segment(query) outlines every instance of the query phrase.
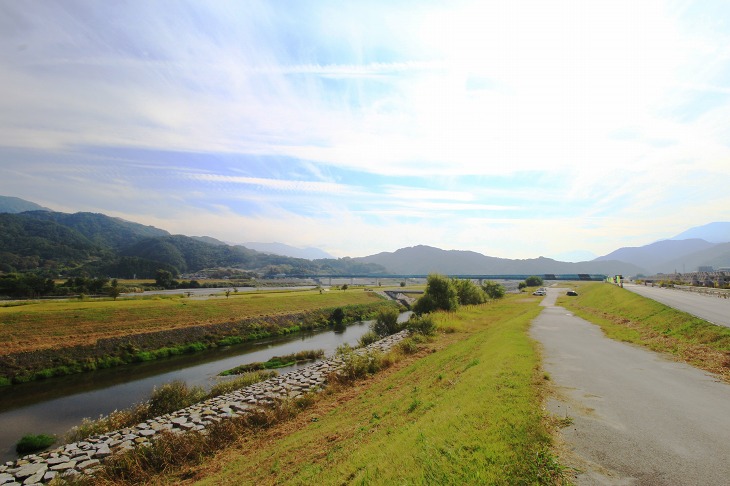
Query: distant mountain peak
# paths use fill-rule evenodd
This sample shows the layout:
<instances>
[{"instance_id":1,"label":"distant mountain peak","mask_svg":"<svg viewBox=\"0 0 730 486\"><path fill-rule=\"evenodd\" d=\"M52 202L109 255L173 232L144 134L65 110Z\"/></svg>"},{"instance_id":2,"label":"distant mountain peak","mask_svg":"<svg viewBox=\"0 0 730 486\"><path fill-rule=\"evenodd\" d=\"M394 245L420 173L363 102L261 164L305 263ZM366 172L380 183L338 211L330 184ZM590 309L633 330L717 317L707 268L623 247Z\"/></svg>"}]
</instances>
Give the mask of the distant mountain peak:
<instances>
[{"instance_id":1,"label":"distant mountain peak","mask_svg":"<svg viewBox=\"0 0 730 486\"><path fill-rule=\"evenodd\" d=\"M681 240L698 238L711 243L723 243L730 242L730 222L713 222L704 225L693 227L685 231L670 239L673 240Z\"/></svg>"},{"instance_id":2,"label":"distant mountain peak","mask_svg":"<svg viewBox=\"0 0 730 486\"><path fill-rule=\"evenodd\" d=\"M310 247L300 248L277 242L264 243L260 242L248 242L243 244L244 247L260 252L265 253L296 258L301 258L309 260L324 259L331 259L335 257L318 248Z\"/></svg>"},{"instance_id":3,"label":"distant mountain peak","mask_svg":"<svg viewBox=\"0 0 730 486\"><path fill-rule=\"evenodd\" d=\"M496 275L513 274L572 274L585 273L624 274L631 275L640 272L641 268L633 264L614 261L602 261L573 263L557 261L546 257L526 259L509 259L487 256L477 252L465 250L445 250L425 245L419 245L399 249L393 252L385 252L354 259L361 262L378 264L386 268L389 272L399 274L418 274L441 273L452 275L492 274Z\"/></svg>"},{"instance_id":4,"label":"distant mountain peak","mask_svg":"<svg viewBox=\"0 0 730 486\"><path fill-rule=\"evenodd\" d=\"M7 196L0 196L0 213L19 213L29 211L35 211L40 210L47 211L51 211L51 210L30 201L15 197Z\"/></svg>"}]
</instances>

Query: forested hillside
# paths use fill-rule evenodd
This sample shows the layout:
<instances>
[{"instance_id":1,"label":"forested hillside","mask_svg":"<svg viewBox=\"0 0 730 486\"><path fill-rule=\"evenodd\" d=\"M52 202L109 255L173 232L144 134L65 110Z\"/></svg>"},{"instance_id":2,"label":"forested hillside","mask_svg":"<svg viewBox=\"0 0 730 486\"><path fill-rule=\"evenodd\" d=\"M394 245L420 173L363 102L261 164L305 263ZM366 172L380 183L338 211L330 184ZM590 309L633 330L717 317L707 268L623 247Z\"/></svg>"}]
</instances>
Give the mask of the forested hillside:
<instances>
[{"instance_id":1,"label":"forested hillside","mask_svg":"<svg viewBox=\"0 0 730 486\"><path fill-rule=\"evenodd\" d=\"M241 246L230 246L212 239L171 234L163 230L95 213L80 213L70 214L47 211L31 211L17 214L0 214L0 273L29 272L48 278L81 276L123 278L155 278L157 270L165 270L175 276L215 268L234 268L264 275L289 274L306 274L384 273L385 269L379 265L356 262L348 258L338 259L309 260L261 253Z\"/></svg>"}]
</instances>

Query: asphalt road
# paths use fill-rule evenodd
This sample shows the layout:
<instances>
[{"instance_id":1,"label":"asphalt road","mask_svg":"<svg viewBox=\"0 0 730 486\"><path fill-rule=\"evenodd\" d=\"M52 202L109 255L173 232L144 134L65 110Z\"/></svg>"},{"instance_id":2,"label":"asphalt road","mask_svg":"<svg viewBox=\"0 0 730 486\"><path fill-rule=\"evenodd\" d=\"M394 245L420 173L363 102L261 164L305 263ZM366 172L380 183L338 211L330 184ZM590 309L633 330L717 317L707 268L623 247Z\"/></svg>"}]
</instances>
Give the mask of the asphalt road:
<instances>
[{"instance_id":1,"label":"asphalt road","mask_svg":"<svg viewBox=\"0 0 730 486\"><path fill-rule=\"evenodd\" d=\"M542 304L545 308L533 322L531 333L543 346L544 367L556 389L556 396L548 401L548 410L558 418L569 417L573 424L561 429L565 462L581 471L576 478L577 485L717 485L730 483L730 387L708 374L690 366L668 360L656 353L606 338L598 327L572 315L565 309L554 305L556 296L565 290L550 288Z\"/></svg>"},{"instance_id":2,"label":"asphalt road","mask_svg":"<svg viewBox=\"0 0 730 486\"><path fill-rule=\"evenodd\" d=\"M624 288L641 295L650 298L666 305L701 318L717 325L730 327L730 299L720 298L676 289L655 287L629 284L624 284Z\"/></svg>"}]
</instances>

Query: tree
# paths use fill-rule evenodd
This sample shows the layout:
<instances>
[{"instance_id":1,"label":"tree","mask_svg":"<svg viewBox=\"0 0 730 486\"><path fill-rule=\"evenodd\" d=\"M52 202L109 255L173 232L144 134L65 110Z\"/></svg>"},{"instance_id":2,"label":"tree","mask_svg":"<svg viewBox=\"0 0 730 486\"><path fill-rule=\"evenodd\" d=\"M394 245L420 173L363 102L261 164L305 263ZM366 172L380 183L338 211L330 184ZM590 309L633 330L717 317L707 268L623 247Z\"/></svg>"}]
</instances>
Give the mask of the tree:
<instances>
[{"instance_id":1,"label":"tree","mask_svg":"<svg viewBox=\"0 0 730 486\"><path fill-rule=\"evenodd\" d=\"M341 288L343 291L347 290L349 286L347 285L349 284L343 284L341 287Z\"/></svg>"},{"instance_id":2,"label":"tree","mask_svg":"<svg viewBox=\"0 0 730 486\"><path fill-rule=\"evenodd\" d=\"M526 278L525 282L528 287L532 287L539 286L543 285L543 280L541 277L537 276L531 276L527 278Z\"/></svg>"},{"instance_id":3,"label":"tree","mask_svg":"<svg viewBox=\"0 0 730 486\"><path fill-rule=\"evenodd\" d=\"M159 269L156 273L155 281L157 286L167 289L175 287L176 283L171 272L163 269Z\"/></svg>"},{"instance_id":4,"label":"tree","mask_svg":"<svg viewBox=\"0 0 730 486\"><path fill-rule=\"evenodd\" d=\"M451 279L457 291L458 298L460 305L475 305L484 303L488 299L484 291L472 281L468 279Z\"/></svg>"},{"instance_id":5,"label":"tree","mask_svg":"<svg viewBox=\"0 0 730 486\"><path fill-rule=\"evenodd\" d=\"M379 310L376 320L371 325L371 330L379 336L384 337L393 334L402 330L402 326L398 322L399 313L397 309L390 307Z\"/></svg>"},{"instance_id":6,"label":"tree","mask_svg":"<svg viewBox=\"0 0 730 486\"><path fill-rule=\"evenodd\" d=\"M117 279L113 279L111 282L111 285L108 292L109 296L111 296L115 301L121 293L121 289L119 288Z\"/></svg>"},{"instance_id":7,"label":"tree","mask_svg":"<svg viewBox=\"0 0 730 486\"><path fill-rule=\"evenodd\" d=\"M488 297L492 299L499 299L505 296L505 289L502 285L490 280L482 282L482 288Z\"/></svg>"},{"instance_id":8,"label":"tree","mask_svg":"<svg viewBox=\"0 0 730 486\"><path fill-rule=\"evenodd\" d=\"M342 308L338 307L333 312L331 316L331 320L334 325L334 332L344 332L346 327L344 323L345 314Z\"/></svg>"},{"instance_id":9,"label":"tree","mask_svg":"<svg viewBox=\"0 0 730 486\"><path fill-rule=\"evenodd\" d=\"M10 274L0 277L0 295L5 295L20 298L34 298L53 293L56 288L53 280L49 278L44 278L38 275L30 274Z\"/></svg>"},{"instance_id":10,"label":"tree","mask_svg":"<svg viewBox=\"0 0 730 486\"><path fill-rule=\"evenodd\" d=\"M457 309L459 304L459 299L457 290L452 280L442 275L432 274L428 276L426 287L424 294L416 303L413 308L414 312L419 315L437 310L453 311Z\"/></svg>"},{"instance_id":11,"label":"tree","mask_svg":"<svg viewBox=\"0 0 730 486\"><path fill-rule=\"evenodd\" d=\"M109 279L105 277L98 277L100 278L88 279L87 287L88 291L92 294L100 294L108 283Z\"/></svg>"}]
</instances>

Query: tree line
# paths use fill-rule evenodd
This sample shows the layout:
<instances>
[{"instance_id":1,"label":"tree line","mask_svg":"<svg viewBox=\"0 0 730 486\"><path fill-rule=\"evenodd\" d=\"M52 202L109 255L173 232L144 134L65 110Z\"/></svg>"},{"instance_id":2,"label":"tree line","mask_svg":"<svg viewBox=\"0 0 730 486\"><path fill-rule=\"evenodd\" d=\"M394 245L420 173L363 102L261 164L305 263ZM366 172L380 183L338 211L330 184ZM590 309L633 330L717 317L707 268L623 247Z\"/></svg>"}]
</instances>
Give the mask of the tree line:
<instances>
[{"instance_id":1,"label":"tree line","mask_svg":"<svg viewBox=\"0 0 730 486\"><path fill-rule=\"evenodd\" d=\"M481 286L468 279L449 278L439 274L432 274L428 276L425 292L422 297L415 303L413 310L416 314L420 315L438 310L452 311L457 309L460 305L473 305L485 303L490 299L501 299L505 293L505 288L500 284L488 280L483 282Z\"/></svg>"}]
</instances>

